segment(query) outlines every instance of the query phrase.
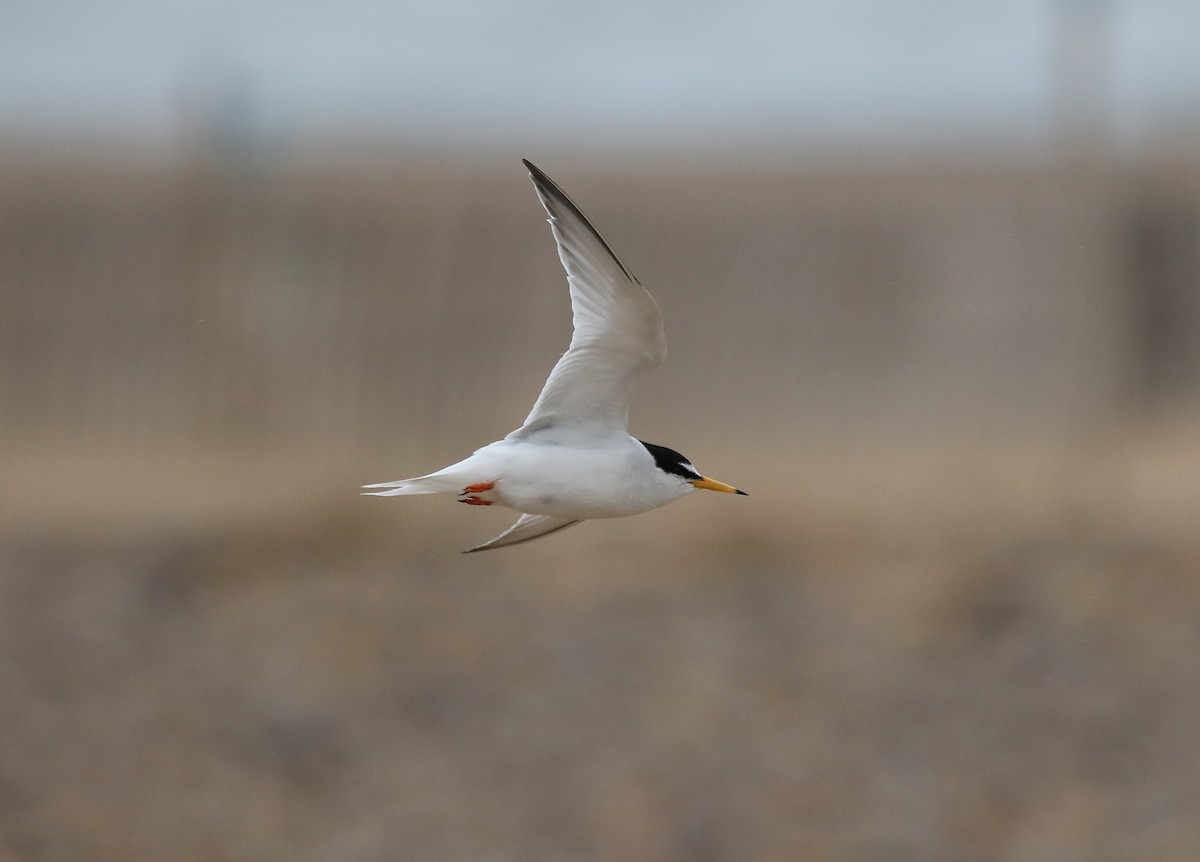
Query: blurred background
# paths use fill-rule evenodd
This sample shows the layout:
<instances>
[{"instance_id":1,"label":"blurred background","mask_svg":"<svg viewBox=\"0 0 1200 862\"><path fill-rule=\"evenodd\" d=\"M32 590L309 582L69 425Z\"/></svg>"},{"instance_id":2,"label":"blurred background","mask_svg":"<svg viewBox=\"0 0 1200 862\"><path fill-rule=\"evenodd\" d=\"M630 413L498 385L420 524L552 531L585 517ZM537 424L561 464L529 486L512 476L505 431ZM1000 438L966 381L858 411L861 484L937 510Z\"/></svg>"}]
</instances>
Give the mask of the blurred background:
<instances>
[{"instance_id":1,"label":"blurred background","mask_svg":"<svg viewBox=\"0 0 1200 862\"><path fill-rule=\"evenodd\" d=\"M61 0L6 9L0 54L0 860L198 860L1192 860L1200 840L1200 338L1200 20L1189 0L1017 0L1011 3L631 2L300 3ZM361 499L358 485L430 472L517 427L570 334L566 285L521 157L532 159L573 195L663 307L671 355L634 406L633 433L680 450L750 498L700 495L633 519L594 522L530 546L460 557L516 517L439 498Z\"/></svg>"}]
</instances>

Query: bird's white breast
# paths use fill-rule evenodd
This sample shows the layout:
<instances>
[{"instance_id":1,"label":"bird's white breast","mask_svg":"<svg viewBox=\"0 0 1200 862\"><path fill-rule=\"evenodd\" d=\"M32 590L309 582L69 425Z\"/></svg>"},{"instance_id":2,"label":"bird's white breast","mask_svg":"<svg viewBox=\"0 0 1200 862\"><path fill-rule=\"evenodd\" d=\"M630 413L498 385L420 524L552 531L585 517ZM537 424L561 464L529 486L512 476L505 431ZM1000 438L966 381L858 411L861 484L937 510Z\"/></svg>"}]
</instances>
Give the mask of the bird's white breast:
<instances>
[{"instance_id":1,"label":"bird's white breast","mask_svg":"<svg viewBox=\"0 0 1200 862\"><path fill-rule=\"evenodd\" d=\"M585 519L623 516L640 513L666 504L693 490L685 481L659 470L643 445L626 433L577 443L566 439L552 442L538 439L506 439L480 449L471 460L496 484L489 494L497 504L526 513Z\"/></svg>"}]
</instances>

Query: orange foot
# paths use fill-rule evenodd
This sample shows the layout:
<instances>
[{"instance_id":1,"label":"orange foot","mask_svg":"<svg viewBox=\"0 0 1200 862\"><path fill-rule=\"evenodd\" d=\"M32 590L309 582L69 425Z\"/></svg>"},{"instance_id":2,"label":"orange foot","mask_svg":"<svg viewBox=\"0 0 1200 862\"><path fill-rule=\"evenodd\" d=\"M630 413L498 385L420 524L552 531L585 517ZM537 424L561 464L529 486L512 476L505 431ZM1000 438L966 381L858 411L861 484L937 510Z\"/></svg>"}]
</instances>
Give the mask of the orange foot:
<instances>
[{"instance_id":1,"label":"orange foot","mask_svg":"<svg viewBox=\"0 0 1200 862\"><path fill-rule=\"evenodd\" d=\"M484 499L478 495L493 489L495 483L493 482L482 482L466 486L461 492L462 496L458 501L470 505L481 505L483 506L492 505L492 501Z\"/></svg>"}]
</instances>

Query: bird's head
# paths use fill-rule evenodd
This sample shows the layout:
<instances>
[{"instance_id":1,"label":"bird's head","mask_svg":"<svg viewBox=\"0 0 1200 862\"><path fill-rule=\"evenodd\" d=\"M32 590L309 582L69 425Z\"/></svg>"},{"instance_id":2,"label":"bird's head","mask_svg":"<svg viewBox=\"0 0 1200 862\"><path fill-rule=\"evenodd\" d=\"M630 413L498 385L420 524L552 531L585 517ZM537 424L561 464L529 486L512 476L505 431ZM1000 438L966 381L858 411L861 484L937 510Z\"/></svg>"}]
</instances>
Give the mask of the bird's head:
<instances>
[{"instance_id":1,"label":"bird's head","mask_svg":"<svg viewBox=\"0 0 1200 862\"><path fill-rule=\"evenodd\" d=\"M677 451L661 446L640 441L653 457L658 469L669 475L678 477L692 488L710 490L741 495L748 494L732 486L702 475L690 460Z\"/></svg>"}]
</instances>

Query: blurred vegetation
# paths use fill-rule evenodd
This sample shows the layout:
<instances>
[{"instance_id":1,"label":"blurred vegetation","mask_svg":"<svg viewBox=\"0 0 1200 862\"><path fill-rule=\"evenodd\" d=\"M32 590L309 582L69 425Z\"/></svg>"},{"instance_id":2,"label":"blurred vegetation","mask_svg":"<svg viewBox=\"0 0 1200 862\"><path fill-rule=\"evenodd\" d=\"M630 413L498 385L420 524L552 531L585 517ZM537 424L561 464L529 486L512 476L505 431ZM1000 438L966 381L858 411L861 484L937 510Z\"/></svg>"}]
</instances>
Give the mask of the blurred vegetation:
<instances>
[{"instance_id":1,"label":"blurred vegetation","mask_svg":"<svg viewBox=\"0 0 1200 862\"><path fill-rule=\"evenodd\" d=\"M521 165L407 154L389 160L274 164L251 158L159 166L22 159L0 164L0 616L0 860L747 860L1191 860L1200 841L1200 580L1200 445L1197 441L1200 182L1195 161L836 165L562 162L528 153L580 202L662 305L672 355L633 410L635 434L683 450L709 473L751 491L747 500L704 494L635 519L594 523L529 546L462 558L457 551L499 532L512 517L440 501L359 499L357 485L433 470L517 426L568 336L569 308L551 238Z\"/></svg>"}]
</instances>

